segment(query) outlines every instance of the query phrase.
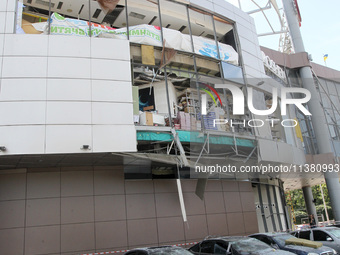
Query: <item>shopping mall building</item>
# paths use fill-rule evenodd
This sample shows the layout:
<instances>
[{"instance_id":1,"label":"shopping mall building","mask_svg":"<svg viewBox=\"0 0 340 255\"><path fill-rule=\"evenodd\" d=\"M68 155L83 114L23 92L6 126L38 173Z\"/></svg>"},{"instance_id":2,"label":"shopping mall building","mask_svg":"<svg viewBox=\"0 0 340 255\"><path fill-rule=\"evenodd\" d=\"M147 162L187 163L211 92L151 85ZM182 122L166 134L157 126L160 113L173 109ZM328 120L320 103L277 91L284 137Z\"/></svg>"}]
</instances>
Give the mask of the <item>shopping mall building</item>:
<instances>
[{"instance_id":1,"label":"shopping mall building","mask_svg":"<svg viewBox=\"0 0 340 255\"><path fill-rule=\"evenodd\" d=\"M289 55L265 48L260 48L253 18L224 0L123 0L117 1L49 0L0 0L0 254L85 254L93 252L118 251L135 247L192 243L210 235L246 235L261 231L283 231L293 227L284 194L285 190L303 188L309 213L314 213L310 186L326 182L330 193L334 215L340 221L339 175L320 172L304 175L305 163L336 168L340 151L340 72L311 63L308 54L301 49ZM211 174L211 169L228 166L237 170ZM263 166L291 171L253 172Z\"/></svg>"}]
</instances>

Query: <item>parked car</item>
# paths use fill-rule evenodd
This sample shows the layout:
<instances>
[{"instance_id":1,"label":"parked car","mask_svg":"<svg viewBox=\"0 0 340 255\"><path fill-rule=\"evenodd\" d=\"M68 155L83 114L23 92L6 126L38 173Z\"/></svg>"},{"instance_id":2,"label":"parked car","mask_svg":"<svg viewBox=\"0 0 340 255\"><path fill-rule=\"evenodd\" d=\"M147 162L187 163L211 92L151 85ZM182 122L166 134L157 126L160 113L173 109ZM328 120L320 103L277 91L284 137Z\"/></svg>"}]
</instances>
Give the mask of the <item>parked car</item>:
<instances>
[{"instance_id":1,"label":"parked car","mask_svg":"<svg viewBox=\"0 0 340 255\"><path fill-rule=\"evenodd\" d=\"M283 250L291 252L295 254L302 255L317 255L315 254L330 255L337 254L337 252L333 249L329 247L325 246L319 247L320 248L315 248L304 246L288 244L287 246L286 241L286 240L291 239L299 239L287 233L257 233L259 234L254 234L249 236L255 238L269 245L274 248Z\"/></svg>"},{"instance_id":2,"label":"parked car","mask_svg":"<svg viewBox=\"0 0 340 255\"><path fill-rule=\"evenodd\" d=\"M194 254L202 255L203 254L207 255L211 254L226 255L263 255L267 254L284 255L292 255L292 253L285 251L277 250L262 242L254 238L246 237L216 237L212 238L208 238L195 245L188 250Z\"/></svg>"},{"instance_id":3,"label":"parked car","mask_svg":"<svg viewBox=\"0 0 340 255\"><path fill-rule=\"evenodd\" d=\"M313 241L320 242L324 245L332 248L337 251L340 255L340 229L336 227L318 227L310 229L306 230L296 231L290 233L296 237L305 239Z\"/></svg>"},{"instance_id":4,"label":"parked car","mask_svg":"<svg viewBox=\"0 0 340 255\"><path fill-rule=\"evenodd\" d=\"M153 247L139 248L133 249L123 254L126 255L193 255L189 251L180 247L174 246L161 246L159 247Z\"/></svg>"}]
</instances>

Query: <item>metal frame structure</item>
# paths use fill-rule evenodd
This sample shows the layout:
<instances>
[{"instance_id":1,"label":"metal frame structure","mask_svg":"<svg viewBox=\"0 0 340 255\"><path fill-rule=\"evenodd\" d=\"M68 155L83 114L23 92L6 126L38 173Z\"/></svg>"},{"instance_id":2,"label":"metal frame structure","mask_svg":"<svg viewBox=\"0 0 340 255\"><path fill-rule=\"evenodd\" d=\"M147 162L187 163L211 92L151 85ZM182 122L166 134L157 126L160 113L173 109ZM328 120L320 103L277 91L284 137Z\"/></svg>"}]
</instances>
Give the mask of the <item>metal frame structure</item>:
<instances>
[{"instance_id":1,"label":"metal frame structure","mask_svg":"<svg viewBox=\"0 0 340 255\"><path fill-rule=\"evenodd\" d=\"M267 22L269 26L271 31L269 31L265 33L258 34L259 37L263 36L267 36L271 35L280 34L280 36L278 50L284 53L285 53L289 54L294 52L294 49L290 35L288 26L285 14L282 9L283 8L279 8L279 6L276 0L268 0L268 2L263 6L261 6L260 0L248 0L250 1L255 5L257 6L257 9L256 9L246 12L250 15L257 13L261 13ZM272 24L273 20L269 19L266 13L266 11L274 11L277 16L278 20L280 24L281 28L280 30L275 30ZM239 3L239 5L242 10L242 7ZM256 18L255 21L256 23Z\"/></svg>"}]
</instances>

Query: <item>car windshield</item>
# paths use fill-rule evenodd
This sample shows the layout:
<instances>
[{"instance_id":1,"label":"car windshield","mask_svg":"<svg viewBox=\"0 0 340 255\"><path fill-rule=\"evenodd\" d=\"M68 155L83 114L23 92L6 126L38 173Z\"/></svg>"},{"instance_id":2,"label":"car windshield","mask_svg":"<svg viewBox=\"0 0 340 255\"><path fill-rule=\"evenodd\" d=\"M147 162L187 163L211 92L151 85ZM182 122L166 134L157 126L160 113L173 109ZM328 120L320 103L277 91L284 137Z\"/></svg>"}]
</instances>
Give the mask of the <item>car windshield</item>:
<instances>
[{"instance_id":1,"label":"car windshield","mask_svg":"<svg viewBox=\"0 0 340 255\"><path fill-rule=\"evenodd\" d=\"M285 246L285 241L288 239L295 239L297 238L289 234L283 234L281 235L273 236L273 238L279 245L280 246Z\"/></svg>"},{"instance_id":2,"label":"car windshield","mask_svg":"<svg viewBox=\"0 0 340 255\"><path fill-rule=\"evenodd\" d=\"M164 254L171 255L192 255L192 253L184 249L180 248L171 247L168 247L164 248L155 248L151 250L149 250L149 254L152 255L166 255Z\"/></svg>"},{"instance_id":3,"label":"car windshield","mask_svg":"<svg viewBox=\"0 0 340 255\"><path fill-rule=\"evenodd\" d=\"M239 253L253 252L257 252L260 250L264 250L272 247L256 239L252 239L248 238L250 239L239 240L239 241L232 242L232 248L236 250Z\"/></svg>"},{"instance_id":4,"label":"car windshield","mask_svg":"<svg viewBox=\"0 0 340 255\"><path fill-rule=\"evenodd\" d=\"M329 232L337 238L340 239L340 229L327 229L328 233Z\"/></svg>"}]
</instances>

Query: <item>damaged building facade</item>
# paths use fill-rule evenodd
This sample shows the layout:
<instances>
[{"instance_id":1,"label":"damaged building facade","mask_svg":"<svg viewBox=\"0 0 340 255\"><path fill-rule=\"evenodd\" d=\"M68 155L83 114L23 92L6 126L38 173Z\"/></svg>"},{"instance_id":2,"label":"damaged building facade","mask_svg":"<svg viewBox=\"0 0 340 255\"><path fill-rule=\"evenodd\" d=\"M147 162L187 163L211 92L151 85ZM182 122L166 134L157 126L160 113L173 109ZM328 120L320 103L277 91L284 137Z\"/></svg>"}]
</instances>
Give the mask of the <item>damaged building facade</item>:
<instances>
[{"instance_id":1,"label":"damaged building facade","mask_svg":"<svg viewBox=\"0 0 340 255\"><path fill-rule=\"evenodd\" d=\"M151 0L119 0L105 6L105 1L85 1L2 0L0 6L0 172L0 248L2 254L78 254L94 252L117 251L144 246L184 244L198 241L208 235L246 235L261 231L277 231L291 229L290 220L285 202L283 182L293 185L301 176L295 174L282 176L278 173L261 175L236 172L209 175L194 172L207 166L233 166L237 168L267 165L278 167L304 164L306 147L314 145L312 136L307 146L300 128L303 114L290 104L284 105L287 114L282 115L281 94L274 96L273 90L288 87L290 79L284 69L264 57L259 45L253 19L241 10L222 0ZM235 114L235 105L240 103L226 86L232 87L244 95L243 115ZM268 115L257 115L249 109L249 90L253 99L252 108L264 111L276 108Z\"/></svg>"}]
</instances>

